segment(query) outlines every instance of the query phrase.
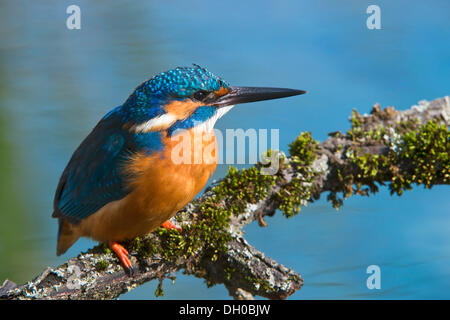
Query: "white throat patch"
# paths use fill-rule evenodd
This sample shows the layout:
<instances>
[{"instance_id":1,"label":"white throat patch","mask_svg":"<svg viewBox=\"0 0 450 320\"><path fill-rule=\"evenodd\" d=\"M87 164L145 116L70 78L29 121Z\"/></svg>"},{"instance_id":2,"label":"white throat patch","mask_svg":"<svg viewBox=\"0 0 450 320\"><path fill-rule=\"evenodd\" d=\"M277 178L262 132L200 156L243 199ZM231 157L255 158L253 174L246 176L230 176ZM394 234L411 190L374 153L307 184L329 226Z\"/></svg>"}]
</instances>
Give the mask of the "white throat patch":
<instances>
[{"instance_id":1,"label":"white throat patch","mask_svg":"<svg viewBox=\"0 0 450 320\"><path fill-rule=\"evenodd\" d=\"M219 119L234 107L234 105L230 105L230 106L221 107L216 110L215 114L204 122L194 127L194 130L199 131L208 132L212 131L217 120Z\"/></svg>"}]
</instances>

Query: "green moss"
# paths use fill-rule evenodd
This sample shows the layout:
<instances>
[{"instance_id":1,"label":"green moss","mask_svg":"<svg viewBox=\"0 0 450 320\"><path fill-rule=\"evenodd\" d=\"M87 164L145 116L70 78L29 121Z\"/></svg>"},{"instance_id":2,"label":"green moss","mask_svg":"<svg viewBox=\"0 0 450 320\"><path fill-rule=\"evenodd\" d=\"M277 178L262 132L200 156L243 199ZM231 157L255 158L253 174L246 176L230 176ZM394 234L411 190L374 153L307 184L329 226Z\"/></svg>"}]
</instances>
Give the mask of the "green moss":
<instances>
[{"instance_id":1,"label":"green moss","mask_svg":"<svg viewBox=\"0 0 450 320\"><path fill-rule=\"evenodd\" d=\"M449 159L450 145L450 138L448 130L446 126L430 121L428 123L420 127L418 131L410 130L403 135L401 142L398 146L399 151L396 159L398 163L405 162L410 163L406 170L393 172L393 176L392 181L389 187L392 193L402 194L403 190L410 189L412 183L425 186L425 188L431 188L434 184L439 183L449 184L449 179L450 163Z\"/></svg>"},{"instance_id":2,"label":"green moss","mask_svg":"<svg viewBox=\"0 0 450 320\"><path fill-rule=\"evenodd\" d=\"M239 170L233 167L230 167L226 176L213 190L217 198L216 200L226 200L225 207L230 208L233 214L239 214L243 212L249 203L254 204L268 196L270 187L274 185L276 181L276 176L270 175L263 175L257 167L252 167L248 169Z\"/></svg>"},{"instance_id":3,"label":"green moss","mask_svg":"<svg viewBox=\"0 0 450 320\"><path fill-rule=\"evenodd\" d=\"M352 128L357 128L361 127L362 118L361 116L356 109L353 109L352 111L351 120Z\"/></svg>"},{"instance_id":4,"label":"green moss","mask_svg":"<svg viewBox=\"0 0 450 320\"><path fill-rule=\"evenodd\" d=\"M251 276L246 276L244 277L247 282L252 283L255 289L264 291L264 292L268 293L272 291L273 291L273 286L268 281L258 278Z\"/></svg>"},{"instance_id":5,"label":"green moss","mask_svg":"<svg viewBox=\"0 0 450 320\"><path fill-rule=\"evenodd\" d=\"M346 176L346 187L344 193L344 198L355 192L361 194L375 193L379 190L377 184L384 184L387 180L391 193L400 195L406 190L411 189L411 184L423 185L428 189L438 182L446 184L449 182L449 161L450 141L447 126L439 125L432 121L428 122L420 127L415 120L401 122L392 128L397 136L397 142L387 141L383 139L387 129L379 128L379 132L369 131L362 137L369 141L383 142L389 150L384 154L375 155L368 153L363 153L359 150L347 150L347 155L352 166L348 171L354 173ZM348 188L353 184L355 189ZM362 189L363 185L367 189Z\"/></svg>"},{"instance_id":6,"label":"green moss","mask_svg":"<svg viewBox=\"0 0 450 320\"><path fill-rule=\"evenodd\" d=\"M109 265L109 262L105 260L99 260L95 265L96 270L99 272L103 271L107 269Z\"/></svg>"},{"instance_id":7,"label":"green moss","mask_svg":"<svg viewBox=\"0 0 450 320\"><path fill-rule=\"evenodd\" d=\"M343 199L342 199L337 196L337 192L333 192L335 191L331 192L330 192L327 197L327 201L331 202L332 206L337 210L343 205Z\"/></svg>"},{"instance_id":8,"label":"green moss","mask_svg":"<svg viewBox=\"0 0 450 320\"><path fill-rule=\"evenodd\" d=\"M99 247L99 249L100 249L102 253L108 254L112 252L111 250L106 243L101 243Z\"/></svg>"},{"instance_id":9,"label":"green moss","mask_svg":"<svg viewBox=\"0 0 450 320\"><path fill-rule=\"evenodd\" d=\"M311 185L304 183L309 182L302 178L293 178L290 183L286 184L283 189L279 191L277 195L279 200L279 208L283 213L288 218L293 216L299 213L301 209L301 206L305 204L311 197Z\"/></svg>"},{"instance_id":10,"label":"green moss","mask_svg":"<svg viewBox=\"0 0 450 320\"><path fill-rule=\"evenodd\" d=\"M230 266L226 266L224 269L225 274L226 274L225 278L230 281L232 274L236 272L236 268Z\"/></svg>"},{"instance_id":11,"label":"green moss","mask_svg":"<svg viewBox=\"0 0 450 320\"><path fill-rule=\"evenodd\" d=\"M298 275L291 275L290 277L289 275L288 281L292 281L293 282L298 283L302 281L302 278Z\"/></svg>"},{"instance_id":12,"label":"green moss","mask_svg":"<svg viewBox=\"0 0 450 320\"><path fill-rule=\"evenodd\" d=\"M352 112L351 119L350 118L351 124L351 129L347 131L347 137L354 141L362 137L364 132L362 128L362 118L361 116L355 108Z\"/></svg>"},{"instance_id":13,"label":"green moss","mask_svg":"<svg viewBox=\"0 0 450 320\"><path fill-rule=\"evenodd\" d=\"M295 164L298 168L310 166L316 158L319 144L316 140L313 139L310 132L302 132L289 146L289 153L291 157L291 163Z\"/></svg>"},{"instance_id":14,"label":"green moss","mask_svg":"<svg viewBox=\"0 0 450 320\"><path fill-rule=\"evenodd\" d=\"M302 205L311 198L312 192L312 182L317 174L311 167L311 165L317 157L317 153L319 149L319 145L317 141L313 139L310 132L302 132L289 146L289 151L291 158L290 162L296 172L296 176L292 178L290 182L284 185L282 189L277 194L277 199L279 204L279 208L286 217L291 217L299 213Z\"/></svg>"},{"instance_id":15,"label":"green moss","mask_svg":"<svg viewBox=\"0 0 450 320\"><path fill-rule=\"evenodd\" d=\"M164 292L163 288L162 281L160 281L156 289L154 295L155 293L155 297L160 297L164 296Z\"/></svg>"}]
</instances>

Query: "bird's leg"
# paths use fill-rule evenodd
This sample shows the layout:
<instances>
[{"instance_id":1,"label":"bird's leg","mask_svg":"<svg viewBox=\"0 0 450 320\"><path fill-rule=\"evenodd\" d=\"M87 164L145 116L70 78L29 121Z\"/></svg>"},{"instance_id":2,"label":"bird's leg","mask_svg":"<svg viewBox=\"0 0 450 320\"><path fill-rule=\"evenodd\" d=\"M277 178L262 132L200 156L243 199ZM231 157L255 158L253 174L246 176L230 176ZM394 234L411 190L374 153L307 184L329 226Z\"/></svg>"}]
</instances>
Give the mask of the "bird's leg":
<instances>
[{"instance_id":1,"label":"bird's leg","mask_svg":"<svg viewBox=\"0 0 450 320\"><path fill-rule=\"evenodd\" d=\"M173 229L174 229L181 233L182 231L182 229L176 226L169 220L166 221L160 226L168 230Z\"/></svg>"},{"instance_id":2,"label":"bird's leg","mask_svg":"<svg viewBox=\"0 0 450 320\"><path fill-rule=\"evenodd\" d=\"M108 244L111 249L116 253L119 259L123 265L126 271L129 275L133 274L134 271L131 260L130 260L128 251L121 245L119 243L112 241L108 241Z\"/></svg>"}]
</instances>

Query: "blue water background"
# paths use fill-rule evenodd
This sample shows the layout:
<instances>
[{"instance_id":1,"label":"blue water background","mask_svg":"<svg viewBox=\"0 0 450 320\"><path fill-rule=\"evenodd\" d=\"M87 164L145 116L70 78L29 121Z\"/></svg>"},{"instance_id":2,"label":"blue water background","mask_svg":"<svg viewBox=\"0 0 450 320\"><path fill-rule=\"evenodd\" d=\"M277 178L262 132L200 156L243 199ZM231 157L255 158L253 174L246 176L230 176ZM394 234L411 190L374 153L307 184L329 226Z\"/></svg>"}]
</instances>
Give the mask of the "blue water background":
<instances>
[{"instance_id":1,"label":"blue water background","mask_svg":"<svg viewBox=\"0 0 450 320\"><path fill-rule=\"evenodd\" d=\"M450 94L450 1L440 1L230 1L53 1L42 3L30 1L1 1L0 6L0 215L0 283L5 277L19 283L28 280L49 265L55 266L95 243L82 239L62 257L55 257L56 220L50 218L53 195L60 175L75 148L104 114L124 101L137 85L157 73L181 65L200 64L235 85L292 87L309 91L305 96L238 106L218 122L216 127L222 130L230 128L280 129L280 150L286 151L289 143L302 131L311 131L315 139L325 140L328 132L349 129L348 118L353 108L367 114L375 103L405 109L423 99L430 100ZM420 186L400 197L390 195L384 187L378 195L363 198L358 196L346 200L343 208L337 212L323 198L303 209L301 214L289 220L279 215L267 219L268 228L260 228L255 223L246 227L246 237L249 242L269 256L301 273L305 280L304 286L290 299L450 299L450 203L448 186L439 186L427 191ZM206 287L203 280L178 273L175 284L164 281L165 299L229 299L224 286ZM82 14L81 30L68 30L65 25L67 5L79 4ZM151 282L123 295L121 299L153 299L157 283ZM372 3L381 7L381 30L368 30L366 9ZM381 290L369 290L366 285L368 265L378 265L381 269ZM214 176L218 179L225 174L228 165L220 165Z\"/></svg>"}]
</instances>

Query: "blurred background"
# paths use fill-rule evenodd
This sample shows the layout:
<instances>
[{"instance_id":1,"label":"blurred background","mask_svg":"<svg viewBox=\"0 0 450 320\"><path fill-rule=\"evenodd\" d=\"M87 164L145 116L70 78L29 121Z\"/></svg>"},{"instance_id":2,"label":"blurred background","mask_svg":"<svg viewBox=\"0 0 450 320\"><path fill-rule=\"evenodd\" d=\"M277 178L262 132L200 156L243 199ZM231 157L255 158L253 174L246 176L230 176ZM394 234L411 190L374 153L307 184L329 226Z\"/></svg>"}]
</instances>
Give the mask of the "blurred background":
<instances>
[{"instance_id":1,"label":"blurred background","mask_svg":"<svg viewBox=\"0 0 450 320\"><path fill-rule=\"evenodd\" d=\"M325 140L328 132L348 129L351 110L356 107L360 113L369 112L374 103L406 109L423 99L430 100L450 94L450 1L445 1L323 1L113 1L33 1L0 1L0 283L7 278L19 284L31 279L49 265L55 266L95 244L90 240L81 240L62 257L55 257L57 221L51 218L53 196L59 178L73 151L106 112L122 103L138 84L158 73L182 65L200 64L235 85L292 87L307 90L308 94L301 97L243 105L234 109L218 122L217 129L235 128L280 129L280 150L287 151L289 143L302 131L311 131L315 139ZM300 215L287 219L280 215L267 219L268 228L259 228L255 223L246 228L248 241L269 256L301 273L305 280L304 286L289 299L450 299L450 203L448 186L439 186L427 191L420 187L399 197L391 197L384 187L378 195L369 197L351 197L337 213L324 198L303 209ZM165 299L228 299L228 293L222 285L208 289L202 280L179 273L173 286L169 280L164 281ZM381 269L381 290L369 290L366 286L366 267L377 264ZM381 7L381 30L368 30L366 8L373 3ZM120 299L154 299L155 281L123 295ZM81 30L68 30L66 8L73 3L81 8ZM225 174L228 165L220 165L215 175L216 180Z\"/></svg>"}]
</instances>

